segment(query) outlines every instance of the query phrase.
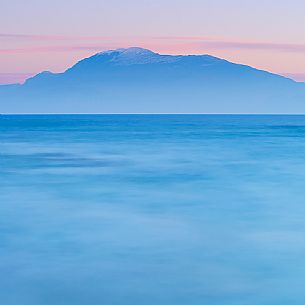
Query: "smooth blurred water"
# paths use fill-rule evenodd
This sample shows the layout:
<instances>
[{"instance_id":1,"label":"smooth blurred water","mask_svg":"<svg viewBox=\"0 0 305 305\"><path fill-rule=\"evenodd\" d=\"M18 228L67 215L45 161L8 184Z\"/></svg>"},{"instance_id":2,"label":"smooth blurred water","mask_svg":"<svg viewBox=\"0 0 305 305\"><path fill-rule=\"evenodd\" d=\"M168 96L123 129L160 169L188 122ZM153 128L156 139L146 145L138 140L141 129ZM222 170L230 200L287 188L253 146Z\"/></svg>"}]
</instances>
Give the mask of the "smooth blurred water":
<instances>
[{"instance_id":1,"label":"smooth blurred water","mask_svg":"<svg viewBox=\"0 0 305 305\"><path fill-rule=\"evenodd\" d=\"M9 116L1 115L0 121L0 304L7 305L226 305L305 304L305 116L138 115L74 115Z\"/></svg>"}]
</instances>

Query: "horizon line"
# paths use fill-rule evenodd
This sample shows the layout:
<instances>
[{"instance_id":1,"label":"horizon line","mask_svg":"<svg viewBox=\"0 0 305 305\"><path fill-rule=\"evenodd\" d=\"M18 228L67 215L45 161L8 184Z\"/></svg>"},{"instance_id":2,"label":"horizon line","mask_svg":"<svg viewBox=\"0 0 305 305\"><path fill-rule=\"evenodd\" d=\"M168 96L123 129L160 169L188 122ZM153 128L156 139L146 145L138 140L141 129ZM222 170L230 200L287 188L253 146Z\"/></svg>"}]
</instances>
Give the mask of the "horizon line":
<instances>
[{"instance_id":1,"label":"horizon line","mask_svg":"<svg viewBox=\"0 0 305 305\"><path fill-rule=\"evenodd\" d=\"M148 113L142 112L144 113L0 113L0 119L2 115L3 116L15 116L13 115L22 116L31 116L58 115L112 115L204 115L209 116L207 115L222 116L305 116L305 112L303 113L173 113Z\"/></svg>"}]
</instances>

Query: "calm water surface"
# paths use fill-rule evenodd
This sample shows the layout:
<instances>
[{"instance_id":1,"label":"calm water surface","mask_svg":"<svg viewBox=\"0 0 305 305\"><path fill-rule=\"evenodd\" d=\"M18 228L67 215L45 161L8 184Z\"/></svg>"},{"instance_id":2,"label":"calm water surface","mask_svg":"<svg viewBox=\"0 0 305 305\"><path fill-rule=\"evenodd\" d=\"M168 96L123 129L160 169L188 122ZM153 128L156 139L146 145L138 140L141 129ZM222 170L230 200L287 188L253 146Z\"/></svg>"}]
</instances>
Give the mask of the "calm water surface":
<instances>
[{"instance_id":1,"label":"calm water surface","mask_svg":"<svg viewBox=\"0 0 305 305\"><path fill-rule=\"evenodd\" d=\"M304 285L305 281L305 116L221 116L189 115L123 115L1 116L0 120L0 302L4 305L275 305L305 305Z\"/></svg>"}]
</instances>

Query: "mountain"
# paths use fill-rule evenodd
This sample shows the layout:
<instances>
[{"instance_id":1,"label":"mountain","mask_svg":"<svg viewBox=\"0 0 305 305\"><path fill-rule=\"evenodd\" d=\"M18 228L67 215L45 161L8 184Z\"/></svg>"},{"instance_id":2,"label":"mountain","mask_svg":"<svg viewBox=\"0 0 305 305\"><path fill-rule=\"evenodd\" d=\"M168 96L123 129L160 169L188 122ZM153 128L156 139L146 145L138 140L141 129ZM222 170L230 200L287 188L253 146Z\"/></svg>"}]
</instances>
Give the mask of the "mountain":
<instances>
[{"instance_id":1,"label":"mountain","mask_svg":"<svg viewBox=\"0 0 305 305\"><path fill-rule=\"evenodd\" d=\"M181 56L161 55L142 48L127 48L114 50L98 53L93 56L80 61L63 73L53 73L45 71L29 79L22 85L12 85L0 86L0 113L6 113L305 113L305 85L278 75L255 69L245 65L235 64L222 59L207 55L193 55Z\"/></svg>"}]
</instances>

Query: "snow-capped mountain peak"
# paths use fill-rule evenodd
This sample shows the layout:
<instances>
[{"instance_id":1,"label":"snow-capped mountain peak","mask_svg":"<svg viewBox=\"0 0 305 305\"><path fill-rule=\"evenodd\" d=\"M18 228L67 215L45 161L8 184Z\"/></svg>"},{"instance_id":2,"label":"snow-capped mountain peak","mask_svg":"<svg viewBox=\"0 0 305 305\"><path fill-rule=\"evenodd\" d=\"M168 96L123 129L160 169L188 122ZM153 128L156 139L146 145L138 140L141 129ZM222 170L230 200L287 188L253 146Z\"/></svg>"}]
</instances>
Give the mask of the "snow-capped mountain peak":
<instances>
[{"instance_id":1,"label":"snow-capped mountain peak","mask_svg":"<svg viewBox=\"0 0 305 305\"><path fill-rule=\"evenodd\" d=\"M104 51L98 53L97 55L104 55L115 54L119 54L140 55L146 55L148 54L153 55L153 54L157 55L158 54L150 50L138 47L131 47L129 48L121 48Z\"/></svg>"},{"instance_id":2,"label":"snow-capped mountain peak","mask_svg":"<svg viewBox=\"0 0 305 305\"><path fill-rule=\"evenodd\" d=\"M102 55L112 56L111 62L118 64L126 65L135 64L162 63L167 63L176 61L180 56L161 55L150 50L138 47L131 47L129 48L123 48L106 51L98 53L97 56L104 56Z\"/></svg>"}]
</instances>

